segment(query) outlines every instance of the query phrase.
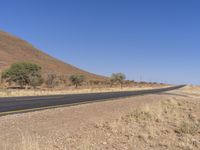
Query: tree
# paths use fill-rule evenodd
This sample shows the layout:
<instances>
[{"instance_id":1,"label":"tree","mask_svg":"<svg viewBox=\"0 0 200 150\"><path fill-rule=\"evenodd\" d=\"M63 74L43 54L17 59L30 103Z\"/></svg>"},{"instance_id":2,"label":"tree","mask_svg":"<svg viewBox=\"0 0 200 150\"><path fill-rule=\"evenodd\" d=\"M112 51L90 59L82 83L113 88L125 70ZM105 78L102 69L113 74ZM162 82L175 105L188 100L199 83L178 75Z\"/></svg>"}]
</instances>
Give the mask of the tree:
<instances>
[{"instance_id":1,"label":"tree","mask_svg":"<svg viewBox=\"0 0 200 150\"><path fill-rule=\"evenodd\" d=\"M121 73L113 73L110 78L111 88L114 83L118 83L121 85L121 89L122 88L124 81L126 78L125 74Z\"/></svg>"},{"instance_id":2,"label":"tree","mask_svg":"<svg viewBox=\"0 0 200 150\"><path fill-rule=\"evenodd\" d=\"M67 77L63 75L59 75L58 77L59 81L60 84L65 85L67 82Z\"/></svg>"},{"instance_id":3,"label":"tree","mask_svg":"<svg viewBox=\"0 0 200 150\"><path fill-rule=\"evenodd\" d=\"M47 82L45 82L49 89L50 88L54 88L58 83L57 79L57 75L55 74L48 74L46 81Z\"/></svg>"},{"instance_id":4,"label":"tree","mask_svg":"<svg viewBox=\"0 0 200 150\"><path fill-rule=\"evenodd\" d=\"M69 78L73 85L75 85L76 89L78 86L82 86L81 85L84 81L85 80L85 76L83 75L71 75L70 78Z\"/></svg>"},{"instance_id":5,"label":"tree","mask_svg":"<svg viewBox=\"0 0 200 150\"><path fill-rule=\"evenodd\" d=\"M42 83L41 67L35 64L30 63L26 62L19 62L21 63L16 63L12 64L10 68L6 70L2 73L2 79L7 82L9 83L13 82L18 85L22 88L27 88L27 86L31 86L35 87L41 85Z\"/></svg>"},{"instance_id":6,"label":"tree","mask_svg":"<svg viewBox=\"0 0 200 150\"><path fill-rule=\"evenodd\" d=\"M38 86L42 85L44 81L44 79L42 77L40 78L34 76L30 78L30 87L31 85L34 89Z\"/></svg>"}]
</instances>

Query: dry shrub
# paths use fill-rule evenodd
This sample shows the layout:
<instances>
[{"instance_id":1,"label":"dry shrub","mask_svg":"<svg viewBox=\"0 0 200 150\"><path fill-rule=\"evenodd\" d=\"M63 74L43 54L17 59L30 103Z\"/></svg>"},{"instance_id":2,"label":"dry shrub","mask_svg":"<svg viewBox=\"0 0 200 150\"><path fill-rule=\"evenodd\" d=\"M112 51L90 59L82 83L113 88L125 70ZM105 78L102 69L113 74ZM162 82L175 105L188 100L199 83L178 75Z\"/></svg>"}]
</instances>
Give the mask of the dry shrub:
<instances>
[{"instance_id":1,"label":"dry shrub","mask_svg":"<svg viewBox=\"0 0 200 150\"><path fill-rule=\"evenodd\" d=\"M195 135L197 132L198 134L198 132L200 128L200 124L197 122L187 122L183 121L178 127L179 128L175 129L175 132L179 134L186 134Z\"/></svg>"}]
</instances>

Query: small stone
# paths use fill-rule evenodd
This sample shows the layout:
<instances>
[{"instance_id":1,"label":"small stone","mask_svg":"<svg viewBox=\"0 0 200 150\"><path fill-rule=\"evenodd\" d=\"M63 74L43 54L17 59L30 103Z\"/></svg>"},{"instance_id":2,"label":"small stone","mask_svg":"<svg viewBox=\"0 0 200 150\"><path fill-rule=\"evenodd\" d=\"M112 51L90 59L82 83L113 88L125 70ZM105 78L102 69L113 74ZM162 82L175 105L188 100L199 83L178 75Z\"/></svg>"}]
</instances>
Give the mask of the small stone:
<instances>
[{"instance_id":1,"label":"small stone","mask_svg":"<svg viewBox=\"0 0 200 150\"><path fill-rule=\"evenodd\" d=\"M106 145L107 145L107 142L104 142L101 144Z\"/></svg>"}]
</instances>

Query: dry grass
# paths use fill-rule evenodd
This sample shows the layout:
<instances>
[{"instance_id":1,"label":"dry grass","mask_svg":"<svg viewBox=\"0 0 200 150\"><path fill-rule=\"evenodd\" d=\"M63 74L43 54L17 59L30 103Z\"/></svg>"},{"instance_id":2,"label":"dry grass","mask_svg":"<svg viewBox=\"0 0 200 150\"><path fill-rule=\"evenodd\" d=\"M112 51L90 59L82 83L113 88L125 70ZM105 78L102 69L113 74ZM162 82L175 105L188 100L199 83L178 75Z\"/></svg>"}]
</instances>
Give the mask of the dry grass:
<instances>
[{"instance_id":1,"label":"dry grass","mask_svg":"<svg viewBox=\"0 0 200 150\"><path fill-rule=\"evenodd\" d=\"M197 99L200 95L200 86L194 86L190 85L189 87L189 85L183 88L185 90L181 92L187 94L188 94L192 97L197 97Z\"/></svg>"},{"instance_id":2,"label":"dry grass","mask_svg":"<svg viewBox=\"0 0 200 150\"><path fill-rule=\"evenodd\" d=\"M0 90L0 97L7 97L24 96L35 96L50 95L54 95L71 94L89 93L112 92L123 91L130 91L141 90L148 89L159 88L159 86L157 87L125 87L121 89L122 88L99 88L77 89L67 89L63 90L63 89L41 90L24 90L4 89Z\"/></svg>"},{"instance_id":3,"label":"dry grass","mask_svg":"<svg viewBox=\"0 0 200 150\"><path fill-rule=\"evenodd\" d=\"M187 134L194 135L199 131L200 127L200 122L192 122L194 121L187 122L183 121L180 125L175 131L180 134Z\"/></svg>"},{"instance_id":4,"label":"dry grass","mask_svg":"<svg viewBox=\"0 0 200 150\"><path fill-rule=\"evenodd\" d=\"M90 104L68 108L61 108L57 109L12 116L7 116L0 118L0 140L5 141L0 143L1 150L12 149L11 146L15 146L14 150L72 150L92 150L96 149L99 150L103 149L130 150L134 149L147 150L159 150L163 149L174 150L200 150L200 103L199 98L193 98L192 94L188 95L180 95L180 92L184 93L187 91L184 90L161 95L153 95L129 98L123 100L106 102L94 104ZM173 95L179 93L179 96ZM26 120L30 122L22 122ZM189 98L185 96L192 96ZM14 134L15 136L11 138Z\"/></svg>"}]
</instances>

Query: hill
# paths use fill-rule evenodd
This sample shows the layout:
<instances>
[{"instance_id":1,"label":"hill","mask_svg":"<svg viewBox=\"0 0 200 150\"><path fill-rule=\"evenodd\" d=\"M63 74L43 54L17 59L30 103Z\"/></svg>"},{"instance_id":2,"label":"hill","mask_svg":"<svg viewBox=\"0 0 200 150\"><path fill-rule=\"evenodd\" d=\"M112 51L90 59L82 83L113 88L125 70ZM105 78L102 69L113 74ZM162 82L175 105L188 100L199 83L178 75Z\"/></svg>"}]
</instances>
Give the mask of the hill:
<instances>
[{"instance_id":1,"label":"hill","mask_svg":"<svg viewBox=\"0 0 200 150\"><path fill-rule=\"evenodd\" d=\"M95 80L101 80L105 79L105 77L90 73L86 71L80 69L72 65L63 62L39 50L27 42L19 38L9 34L3 31L0 31L0 72L9 67L12 63L25 61L30 62L37 64L41 66L43 71L42 70L43 75L51 74L64 75L70 76L72 74L81 74L85 75L88 79Z\"/></svg>"}]
</instances>

